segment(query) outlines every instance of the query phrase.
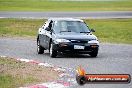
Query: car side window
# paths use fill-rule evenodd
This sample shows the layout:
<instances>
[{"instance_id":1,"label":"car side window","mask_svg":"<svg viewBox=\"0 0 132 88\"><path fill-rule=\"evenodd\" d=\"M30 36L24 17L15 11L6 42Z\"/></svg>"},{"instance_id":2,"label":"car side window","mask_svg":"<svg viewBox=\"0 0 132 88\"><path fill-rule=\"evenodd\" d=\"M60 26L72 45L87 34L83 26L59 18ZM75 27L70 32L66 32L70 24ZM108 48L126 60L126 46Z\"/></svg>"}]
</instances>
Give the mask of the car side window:
<instances>
[{"instance_id":1,"label":"car side window","mask_svg":"<svg viewBox=\"0 0 132 88\"><path fill-rule=\"evenodd\" d=\"M53 21L51 20L49 23L48 27L51 28L52 28Z\"/></svg>"},{"instance_id":2,"label":"car side window","mask_svg":"<svg viewBox=\"0 0 132 88\"><path fill-rule=\"evenodd\" d=\"M47 27L51 28L52 26L53 21L49 20L47 21L46 21L44 25L43 24L42 29L46 30L44 29Z\"/></svg>"},{"instance_id":3,"label":"car side window","mask_svg":"<svg viewBox=\"0 0 132 88\"><path fill-rule=\"evenodd\" d=\"M42 32L45 32L46 27L50 26L49 25L49 21L46 21L42 27L41 26Z\"/></svg>"}]
</instances>

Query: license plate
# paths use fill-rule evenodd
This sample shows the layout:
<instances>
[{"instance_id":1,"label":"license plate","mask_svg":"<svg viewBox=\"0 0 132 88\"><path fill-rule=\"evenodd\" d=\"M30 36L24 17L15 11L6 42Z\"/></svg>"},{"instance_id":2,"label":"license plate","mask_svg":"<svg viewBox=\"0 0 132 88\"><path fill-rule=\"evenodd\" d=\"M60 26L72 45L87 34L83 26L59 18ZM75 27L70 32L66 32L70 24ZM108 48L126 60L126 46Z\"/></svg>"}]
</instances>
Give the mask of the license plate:
<instances>
[{"instance_id":1,"label":"license plate","mask_svg":"<svg viewBox=\"0 0 132 88\"><path fill-rule=\"evenodd\" d=\"M74 49L84 49L84 46L76 45L74 45Z\"/></svg>"}]
</instances>

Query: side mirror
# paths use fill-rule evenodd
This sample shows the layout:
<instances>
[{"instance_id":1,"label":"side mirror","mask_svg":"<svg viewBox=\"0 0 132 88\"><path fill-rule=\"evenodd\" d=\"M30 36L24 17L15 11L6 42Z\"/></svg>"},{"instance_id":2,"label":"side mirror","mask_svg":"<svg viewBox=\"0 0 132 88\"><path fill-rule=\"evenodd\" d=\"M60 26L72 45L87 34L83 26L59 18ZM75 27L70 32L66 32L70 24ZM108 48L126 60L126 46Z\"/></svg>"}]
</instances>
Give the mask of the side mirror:
<instances>
[{"instance_id":1,"label":"side mirror","mask_svg":"<svg viewBox=\"0 0 132 88\"><path fill-rule=\"evenodd\" d=\"M91 32L95 32L95 30L93 29L91 29Z\"/></svg>"},{"instance_id":2,"label":"side mirror","mask_svg":"<svg viewBox=\"0 0 132 88\"><path fill-rule=\"evenodd\" d=\"M45 30L49 31L52 30L48 27L46 27Z\"/></svg>"}]
</instances>

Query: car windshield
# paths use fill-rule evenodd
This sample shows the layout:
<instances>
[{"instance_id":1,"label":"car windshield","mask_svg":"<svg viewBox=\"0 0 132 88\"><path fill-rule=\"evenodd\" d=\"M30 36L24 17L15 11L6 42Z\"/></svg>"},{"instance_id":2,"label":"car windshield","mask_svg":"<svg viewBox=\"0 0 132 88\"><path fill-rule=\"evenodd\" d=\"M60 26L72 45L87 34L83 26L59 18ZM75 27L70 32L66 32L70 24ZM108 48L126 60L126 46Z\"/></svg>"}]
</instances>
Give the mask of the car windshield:
<instances>
[{"instance_id":1,"label":"car windshield","mask_svg":"<svg viewBox=\"0 0 132 88\"><path fill-rule=\"evenodd\" d=\"M54 25L54 29L55 33L67 32L71 32L82 33L89 33L90 31L86 24L84 22L78 21L56 21Z\"/></svg>"}]
</instances>

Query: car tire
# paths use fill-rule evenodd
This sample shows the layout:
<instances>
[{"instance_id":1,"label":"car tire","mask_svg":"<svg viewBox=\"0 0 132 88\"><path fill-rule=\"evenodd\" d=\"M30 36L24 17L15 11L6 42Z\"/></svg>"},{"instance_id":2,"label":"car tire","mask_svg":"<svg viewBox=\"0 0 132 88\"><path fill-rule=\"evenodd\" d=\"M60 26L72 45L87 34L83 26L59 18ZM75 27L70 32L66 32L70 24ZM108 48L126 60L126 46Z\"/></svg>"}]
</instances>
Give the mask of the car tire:
<instances>
[{"instance_id":1,"label":"car tire","mask_svg":"<svg viewBox=\"0 0 132 88\"><path fill-rule=\"evenodd\" d=\"M40 45L40 41L38 39L37 44L37 50L38 54L43 54L44 52L44 48Z\"/></svg>"},{"instance_id":2,"label":"car tire","mask_svg":"<svg viewBox=\"0 0 132 88\"><path fill-rule=\"evenodd\" d=\"M92 51L90 54L91 57L97 57L98 53L98 50L94 50L96 51Z\"/></svg>"},{"instance_id":3,"label":"car tire","mask_svg":"<svg viewBox=\"0 0 132 88\"><path fill-rule=\"evenodd\" d=\"M57 51L53 49L53 44L51 42L49 51L50 53L50 57L55 58L57 55Z\"/></svg>"}]
</instances>

